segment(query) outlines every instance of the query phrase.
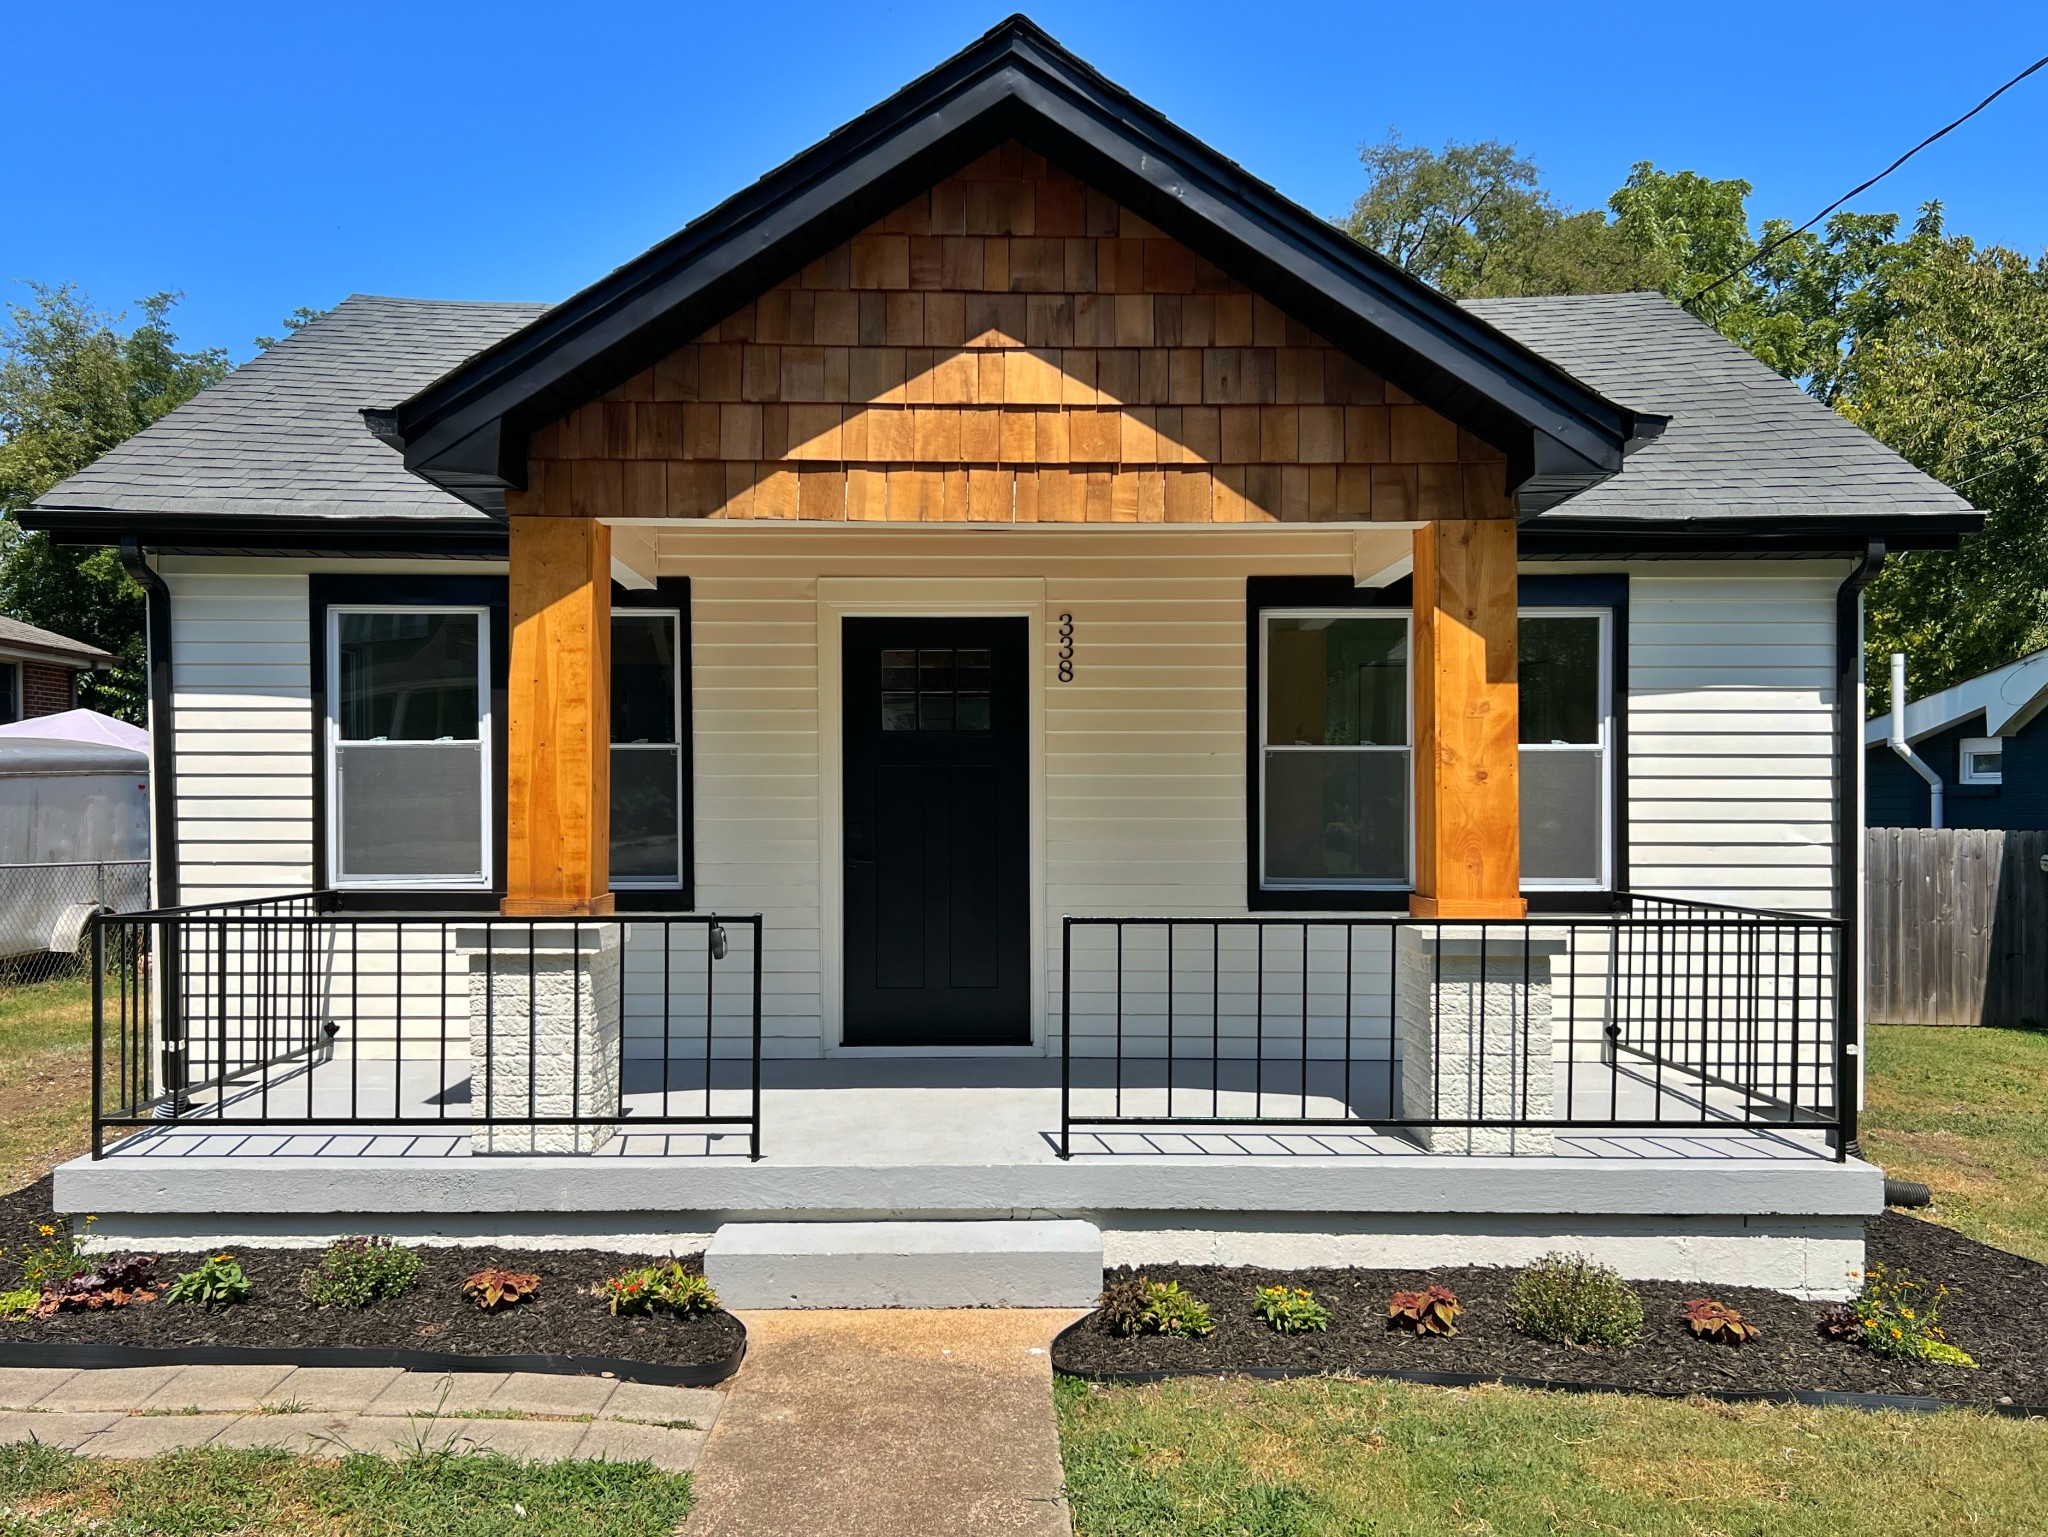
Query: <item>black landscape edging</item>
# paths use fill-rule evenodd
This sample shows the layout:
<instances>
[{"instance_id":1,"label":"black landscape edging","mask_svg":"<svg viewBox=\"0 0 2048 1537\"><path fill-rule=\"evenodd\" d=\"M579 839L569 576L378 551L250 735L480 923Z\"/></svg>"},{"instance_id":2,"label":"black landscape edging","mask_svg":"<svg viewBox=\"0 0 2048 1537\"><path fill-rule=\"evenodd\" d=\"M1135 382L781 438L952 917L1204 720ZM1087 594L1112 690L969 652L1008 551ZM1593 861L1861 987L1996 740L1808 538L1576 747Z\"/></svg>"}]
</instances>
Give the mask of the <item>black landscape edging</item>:
<instances>
[{"instance_id":1,"label":"black landscape edging","mask_svg":"<svg viewBox=\"0 0 2048 1537\"><path fill-rule=\"evenodd\" d=\"M1460 1388L1498 1386L1586 1394L1653 1396L1677 1401L1696 1397L1731 1403L1785 1403L1824 1407L1846 1407L1873 1412L1888 1410L1927 1414L1947 1410L1978 1410L2012 1418L2048 1417L2048 1406L1952 1399L1931 1396L1806 1389L1733 1389L1636 1387L1510 1375L1366 1367L1343 1369L1258 1366L1111 1370L1074 1369L1060 1364L1060 1346L1097 1316L1092 1313L1059 1332L1052 1345L1052 1367L1056 1373L1085 1381L1116 1385L1142 1385L1181 1379L1239 1376L1274 1381L1316 1377L1346 1377L1361 1380L1381 1379L1421 1385Z\"/></svg>"},{"instance_id":2,"label":"black landscape edging","mask_svg":"<svg viewBox=\"0 0 2048 1537\"><path fill-rule=\"evenodd\" d=\"M478 1355L409 1349L349 1346L278 1347L258 1346L206 1346L160 1347L66 1341L0 1340L0 1367L76 1369L152 1366L270 1365L300 1367L391 1367L428 1372L531 1372L564 1375L609 1376L624 1381L663 1386L710 1387L724 1382L738 1370L747 1349L743 1323L741 1341L727 1357L710 1363L668 1364L609 1357L548 1354Z\"/></svg>"}]
</instances>

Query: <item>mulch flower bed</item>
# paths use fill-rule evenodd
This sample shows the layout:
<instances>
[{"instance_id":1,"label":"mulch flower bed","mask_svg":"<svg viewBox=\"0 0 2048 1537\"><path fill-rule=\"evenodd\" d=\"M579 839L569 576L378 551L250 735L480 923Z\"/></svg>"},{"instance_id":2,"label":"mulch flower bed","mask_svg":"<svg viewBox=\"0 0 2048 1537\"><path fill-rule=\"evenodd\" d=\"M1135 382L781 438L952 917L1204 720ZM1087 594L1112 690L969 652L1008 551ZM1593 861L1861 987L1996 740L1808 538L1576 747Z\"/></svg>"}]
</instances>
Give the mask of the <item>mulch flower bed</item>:
<instances>
[{"instance_id":1,"label":"mulch flower bed","mask_svg":"<svg viewBox=\"0 0 2048 1537\"><path fill-rule=\"evenodd\" d=\"M227 1346L249 1348L368 1347L482 1356L567 1356L641 1361L679 1368L727 1362L744 1343L744 1326L723 1310L694 1318L614 1316L590 1288L615 1272L650 1263L648 1256L593 1251L421 1246L418 1279L404 1293L361 1308L317 1308L302 1297L299 1278L320 1259L320 1248L234 1248L230 1251L254 1285L248 1300L212 1312L163 1300L90 1312L61 1312L47 1319L0 1320L0 1345L35 1342L170 1348ZM35 1225L49 1218L50 1185L48 1179L0 1198L0 1291L14 1284L21 1249L36 1240ZM541 1287L532 1299L487 1314L461 1295L464 1278L490 1265L539 1274ZM200 1255L166 1255L156 1268L161 1286L197 1264ZM684 1257L685 1268L701 1271L701 1256Z\"/></svg>"},{"instance_id":2,"label":"mulch flower bed","mask_svg":"<svg viewBox=\"0 0 2048 1537\"><path fill-rule=\"evenodd\" d=\"M1867 1262L1905 1268L1950 1288L1940 1316L1950 1340L1980 1362L1978 1370L1879 1357L1852 1343L1824 1338L1815 1325L1822 1305L1759 1289L1664 1282L1633 1282L1645 1309L1639 1343L1619 1351L1587 1350L1540 1342L1516 1332L1508 1311L1515 1270L1494 1268L1407 1270L1323 1269L1286 1272L1206 1266L1145 1266L1141 1273L1151 1281L1174 1282L1211 1305L1215 1332L1202 1338L1116 1337L1093 1314L1062 1336L1054 1350L1055 1370L1091 1376L1152 1372L1202 1374L1247 1371L1303 1373L1438 1372L1531 1379L1677 1394L1809 1391L1913 1396L2002 1405L2048 1406L2048 1266L1980 1244L1934 1224L1890 1212L1869 1224ZM1422 1338L1386 1327L1386 1305L1392 1291L1449 1285L1464 1306L1455 1338ZM1256 1288L1280 1284L1309 1288L1333 1315L1327 1332L1281 1336L1250 1315ZM1683 1302L1703 1294L1729 1304L1763 1331L1754 1341L1733 1347L1693 1337L1682 1318ZM1118 1268L1108 1280L1140 1273Z\"/></svg>"}]
</instances>

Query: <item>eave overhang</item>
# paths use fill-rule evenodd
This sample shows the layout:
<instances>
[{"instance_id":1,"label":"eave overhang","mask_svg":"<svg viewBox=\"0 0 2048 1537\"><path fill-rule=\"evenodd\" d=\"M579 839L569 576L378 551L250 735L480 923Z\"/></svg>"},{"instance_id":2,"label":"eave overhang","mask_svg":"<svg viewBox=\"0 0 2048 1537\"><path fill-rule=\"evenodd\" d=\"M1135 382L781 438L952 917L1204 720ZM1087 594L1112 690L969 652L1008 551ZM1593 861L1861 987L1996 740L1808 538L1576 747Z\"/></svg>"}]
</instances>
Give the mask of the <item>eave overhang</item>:
<instances>
[{"instance_id":1,"label":"eave overhang","mask_svg":"<svg viewBox=\"0 0 2048 1537\"><path fill-rule=\"evenodd\" d=\"M1502 450L1523 517L1533 516L1618 472L1627 449L1663 425L1611 401L1262 183L1099 75L1023 17L1012 17L952 59L647 252L387 412L366 413L378 435L402 450L408 469L484 511L502 514L506 489L524 487L527 435L639 372L927 187L1013 138L1107 193L1360 360L1402 390Z\"/></svg>"}]
</instances>

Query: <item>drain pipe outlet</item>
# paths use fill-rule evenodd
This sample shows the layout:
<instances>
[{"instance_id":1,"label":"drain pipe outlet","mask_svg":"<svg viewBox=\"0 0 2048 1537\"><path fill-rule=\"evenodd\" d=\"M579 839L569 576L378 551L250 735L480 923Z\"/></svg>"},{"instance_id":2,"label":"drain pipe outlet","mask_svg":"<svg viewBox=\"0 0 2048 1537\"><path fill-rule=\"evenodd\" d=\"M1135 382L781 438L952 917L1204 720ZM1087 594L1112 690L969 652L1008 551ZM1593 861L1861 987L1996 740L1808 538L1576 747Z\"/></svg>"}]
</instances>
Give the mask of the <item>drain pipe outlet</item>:
<instances>
[{"instance_id":1,"label":"drain pipe outlet","mask_svg":"<svg viewBox=\"0 0 2048 1537\"><path fill-rule=\"evenodd\" d=\"M1937 830L1943 828L1944 786L1940 775L1921 759L1906 740L1904 714L1906 703L1906 659L1904 654L1896 652L1891 655L1891 707L1889 731L1889 745L1892 751L1917 773L1930 788L1930 827Z\"/></svg>"}]
</instances>

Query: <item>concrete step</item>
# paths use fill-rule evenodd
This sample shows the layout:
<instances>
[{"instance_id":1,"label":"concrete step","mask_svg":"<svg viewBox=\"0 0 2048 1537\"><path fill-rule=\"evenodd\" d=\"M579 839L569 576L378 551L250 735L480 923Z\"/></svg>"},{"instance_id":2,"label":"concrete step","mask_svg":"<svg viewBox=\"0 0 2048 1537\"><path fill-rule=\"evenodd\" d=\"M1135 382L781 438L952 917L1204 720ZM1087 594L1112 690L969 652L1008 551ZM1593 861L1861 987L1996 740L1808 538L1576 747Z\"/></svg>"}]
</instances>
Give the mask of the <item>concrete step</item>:
<instances>
[{"instance_id":1,"label":"concrete step","mask_svg":"<svg viewBox=\"0 0 2048 1537\"><path fill-rule=\"evenodd\" d=\"M1092 1223L1074 1220L727 1223L717 1229L705 1252L705 1271L728 1308L863 1308L1092 1307L1102 1286L1103 1252L1101 1233Z\"/></svg>"}]
</instances>

